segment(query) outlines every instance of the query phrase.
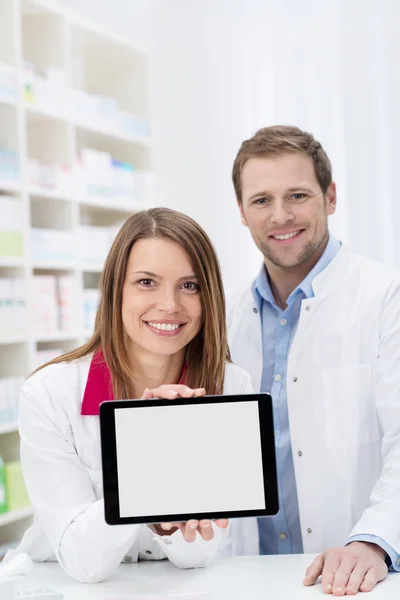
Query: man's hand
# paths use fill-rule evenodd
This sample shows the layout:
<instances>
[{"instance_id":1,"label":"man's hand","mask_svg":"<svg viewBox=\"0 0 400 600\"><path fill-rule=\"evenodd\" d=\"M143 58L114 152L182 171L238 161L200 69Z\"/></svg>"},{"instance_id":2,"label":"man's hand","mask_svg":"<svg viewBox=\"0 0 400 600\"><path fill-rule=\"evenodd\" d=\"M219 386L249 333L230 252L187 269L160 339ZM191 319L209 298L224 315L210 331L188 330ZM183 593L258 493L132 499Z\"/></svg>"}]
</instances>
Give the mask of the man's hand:
<instances>
[{"instance_id":1,"label":"man's hand","mask_svg":"<svg viewBox=\"0 0 400 600\"><path fill-rule=\"evenodd\" d=\"M352 542L348 546L331 549L318 556L308 568L303 584L307 586L315 584L319 576L322 575L323 592L336 596L353 595L359 591L364 592L371 591L378 582L386 578L388 570L385 560L387 553L376 544L364 542Z\"/></svg>"},{"instance_id":2,"label":"man's hand","mask_svg":"<svg viewBox=\"0 0 400 600\"><path fill-rule=\"evenodd\" d=\"M153 526L158 535L171 535L180 529L185 540L190 543L195 541L196 537L196 532L199 532L202 538L206 541L210 541L214 536L213 528L210 520L190 520L186 522L176 523L165 523ZM228 519L219 519L215 521L216 525L222 529L227 528L229 523Z\"/></svg>"}]
</instances>

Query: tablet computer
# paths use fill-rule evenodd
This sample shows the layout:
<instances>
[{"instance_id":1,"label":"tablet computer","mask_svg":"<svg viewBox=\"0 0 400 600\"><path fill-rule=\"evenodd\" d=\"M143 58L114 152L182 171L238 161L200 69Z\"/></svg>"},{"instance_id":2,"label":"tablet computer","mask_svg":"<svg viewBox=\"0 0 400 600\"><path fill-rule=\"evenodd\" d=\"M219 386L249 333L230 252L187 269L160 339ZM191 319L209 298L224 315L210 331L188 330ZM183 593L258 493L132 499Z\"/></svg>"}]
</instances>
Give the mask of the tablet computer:
<instances>
[{"instance_id":1,"label":"tablet computer","mask_svg":"<svg viewBox=\"0 0 400 600\"><path fill-rule=\"evenodd\" d=\"M100 405L100 419L105 519L109 525L187 521L191 519L212 519L275 515L278 511L278 491L275 452L272 401L268 393L225 396L209 396L186 399L167 400L163 399L107 401Z\"/></svg>"}]
</instances>

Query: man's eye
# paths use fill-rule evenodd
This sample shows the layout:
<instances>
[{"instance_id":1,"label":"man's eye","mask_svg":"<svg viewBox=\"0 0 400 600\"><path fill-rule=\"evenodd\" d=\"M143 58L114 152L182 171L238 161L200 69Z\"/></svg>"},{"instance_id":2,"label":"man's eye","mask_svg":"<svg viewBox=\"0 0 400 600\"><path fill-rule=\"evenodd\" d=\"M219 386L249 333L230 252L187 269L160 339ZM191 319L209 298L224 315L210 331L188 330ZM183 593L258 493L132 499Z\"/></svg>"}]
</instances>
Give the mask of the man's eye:
<instances>
[{"instance_id":1,"label":"man's eye","mask_svg":"<svg viewBox=\"0 0 400 600\"><path fill-rule=\"evenodd\" d=\"M267 204L268 200L264 197L262 198L256 198L258 199L254 200L254 204L259 205Z\"/></svg>"},{"instance_id":2,"label":"man's eye","mask_svg":"<svg viewBox=\"0 0 400 600\"><path fill-rule=\"evenodd\" d=\"M302 193L296 193L292 195L291 198L295 200L304 200L307 196L306 194Z\"/></svg>"}]
</instances>

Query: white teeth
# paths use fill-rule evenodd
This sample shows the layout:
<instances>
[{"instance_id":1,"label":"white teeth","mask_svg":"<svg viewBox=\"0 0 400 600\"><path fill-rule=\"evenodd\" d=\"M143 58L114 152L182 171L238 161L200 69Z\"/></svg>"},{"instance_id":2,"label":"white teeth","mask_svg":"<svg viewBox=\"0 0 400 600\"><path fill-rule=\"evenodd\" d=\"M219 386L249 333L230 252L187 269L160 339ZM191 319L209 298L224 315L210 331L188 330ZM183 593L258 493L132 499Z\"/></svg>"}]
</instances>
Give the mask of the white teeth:
<instances>
[{"instance_id":1,"label":"white teeth","mask_svg":"<svg viewBox=\"0 0 400 600\"><path fill-rule=\"evenodd\" d=\"M298 231L294 232L282 235L278 235L272 236L276 239L281 240L286 240L291 238L299 234L300 232L301 231Z\"/></svg>"},{"instance_id":2,"label":"white teeth","mask_svg":"<svg viewBox=\"0 0 400 600\"><path fill-rule=\"evenodd\" d=\"M149 325L154 328L158 330L167 331L173 331L177 330L180 326L180 324L175 324L167 323L169 324L163 323L155 323L149 322Z\"/></svg>"}]
</instances>

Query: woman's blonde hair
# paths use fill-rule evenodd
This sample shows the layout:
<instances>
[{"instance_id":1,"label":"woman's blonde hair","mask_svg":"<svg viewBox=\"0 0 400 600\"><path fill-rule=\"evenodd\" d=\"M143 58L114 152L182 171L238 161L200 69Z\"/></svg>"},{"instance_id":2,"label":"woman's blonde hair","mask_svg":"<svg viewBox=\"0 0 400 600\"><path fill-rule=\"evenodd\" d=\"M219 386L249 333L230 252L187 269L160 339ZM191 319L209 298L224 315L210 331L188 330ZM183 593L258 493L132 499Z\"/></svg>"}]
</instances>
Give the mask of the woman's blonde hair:
<instances>
[{"instance_id":1,"label":"woman's blonde hair","mask_svg":"<svg viewBox=\"0 0 400 600\"><path fill-rule=\"evenodd\" d=\"M43 365L40 369L51 364L80 359L98 351L102 350L112 377L114 399L130 398L132 393L132 377L126 348L122 316L122 295L128 261L132 247L137 240L144 239L161 239L176 242L187 252L199 282L203 314L203 324L200 331L187 346L185 360L187 366L186 384L193 388L204 387L209 395L223 393L225 366L227 362L231 362L227 341L225 299L219 263L213 245L204 230L192 219L183 213L165 208L153 208L133 215L124 223L115 240L106 259L100 282L100 302L96 316L95 329L91 338L86 344Z\"/></svg>"}]
</instances>

